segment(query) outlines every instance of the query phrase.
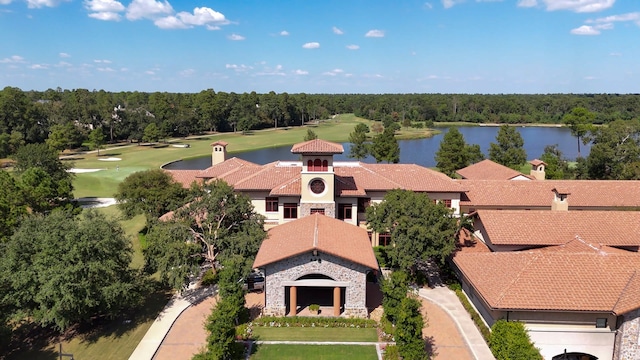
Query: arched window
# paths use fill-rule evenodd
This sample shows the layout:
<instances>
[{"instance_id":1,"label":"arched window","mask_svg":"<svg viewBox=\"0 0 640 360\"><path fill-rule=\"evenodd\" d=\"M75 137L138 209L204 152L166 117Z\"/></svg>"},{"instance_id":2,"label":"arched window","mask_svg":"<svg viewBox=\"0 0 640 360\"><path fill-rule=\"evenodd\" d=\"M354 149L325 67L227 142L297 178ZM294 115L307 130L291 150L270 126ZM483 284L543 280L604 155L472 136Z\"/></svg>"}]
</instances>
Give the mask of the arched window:
<instances>
[{"instance_id":1,"label":"arched window","mask_svg":"<svg viewBox=\"0 0 640 360\"><path fill-rule=\"evenodd\" d=\"M308 160L307 164L308 170L309 171L313 171L313 162L312 160Z\"/></svg>"},{"instance_id":2,"label":"arched window","mask_svg":"<svg viewBox=\"0 0 640 360\"><path fill-rule=\"evenodd\" d=\"M313 171L322 171L321 167L322 165L322 163L320 159L315 159L314 163L314 167Z\"/></svg>"},{"instance_id":3,"label":"arched window","mask_svg":"<svg viewBox=\"0 0 640 360\"><path fill-rule=\"evenodd\" d=\"M322 163L322 167L321 171L325 171L324 172L328 171L328 162L327 160L323 160Z\"/></svg>"}]
</instances>

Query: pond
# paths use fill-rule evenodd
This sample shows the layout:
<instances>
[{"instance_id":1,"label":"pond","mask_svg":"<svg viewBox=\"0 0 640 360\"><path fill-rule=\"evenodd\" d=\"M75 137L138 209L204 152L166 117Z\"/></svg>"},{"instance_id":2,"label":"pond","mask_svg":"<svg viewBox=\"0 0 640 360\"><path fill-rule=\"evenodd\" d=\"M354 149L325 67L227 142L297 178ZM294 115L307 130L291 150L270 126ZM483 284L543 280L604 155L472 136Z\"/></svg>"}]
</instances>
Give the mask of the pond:
<instances>
[{"instance_id":1,"label":"pond","mask_svg":"<svg viewBox=\"0 0 640 360\"><path fill-rule=\"evenodd\" d=\"M545 146L557 144L566 158L573 161L577 156L577 138L571 135L570 129L562 127L518 127L517 130L523 138L528 161L542 156ZM400 163L413 163L427 167L435 167L435 154L439 147L443 137L449 128L435 128L442 132L430 138L411 140L400 140ZM238 153L231 153L230 155L258 164L264 164L278 160L286 160L293 161L298 160L299 156L291 153L291 145ZM458 127L468 144L478 144L484 154L488 157L489 144L496 141L496 137L499 127L493 126ZM174 170L205 169L211 165L210 153L202 156L204 157L180 161L169 164L164 168ZM345 153L333 157L338 161L354 161L346 156L349 152L350 143L343 143ZM584 158L589 154L590 144L581 145L581 154ZM375 163L375 159L368 157L362 162Z\"/></svg>"}]
</instances>

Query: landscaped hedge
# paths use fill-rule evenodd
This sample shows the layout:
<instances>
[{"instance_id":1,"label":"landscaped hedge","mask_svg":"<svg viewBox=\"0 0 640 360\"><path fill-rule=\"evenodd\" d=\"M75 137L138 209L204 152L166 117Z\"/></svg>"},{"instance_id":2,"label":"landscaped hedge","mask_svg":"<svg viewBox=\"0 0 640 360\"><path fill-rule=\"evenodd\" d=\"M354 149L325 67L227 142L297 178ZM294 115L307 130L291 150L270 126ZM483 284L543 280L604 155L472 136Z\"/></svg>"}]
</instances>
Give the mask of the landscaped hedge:
<instances>
[{"instance_id":1,"label":"landscaped hedge","mask_svg":"<svg viewBox=\"0 0 640 360\"><path fill-rule=\"evenodd\" d=\"M519 322L511 322L504 320L498 320L492 327L492 335L489 343L491 351L497 360L515 360L519 359L528 360L542 360L543 358L538 350L531 341L527 331L523 323Z\"/></svg>"},{"instance_id":2,"label":"landscaped hedge","mask_svg":"<svg viewBox=\"0 0 640 360\"><path fill-rule=\"evenodd\" d=\"M254 320L251 324L252 326L271 327L340 327L345 328L349 327L360 328L377 328L377 322L369 319L351 318L297 317L276 317L266 316Z\"/></svg>"},{"instance_id":3,"label":"landscaped hedge","mask_svg":"<svg viewBox=\"0 0 640 360\"><path fill-rule=\"evenodd\" d=\"M491 332L473 306L471 305L466 296L463 292L460 283L453 283L447 286L455 292L460 301L471 317L477 327L480 331L485 341L489 344L491 336Z\"/></svg>"}]
</instances>

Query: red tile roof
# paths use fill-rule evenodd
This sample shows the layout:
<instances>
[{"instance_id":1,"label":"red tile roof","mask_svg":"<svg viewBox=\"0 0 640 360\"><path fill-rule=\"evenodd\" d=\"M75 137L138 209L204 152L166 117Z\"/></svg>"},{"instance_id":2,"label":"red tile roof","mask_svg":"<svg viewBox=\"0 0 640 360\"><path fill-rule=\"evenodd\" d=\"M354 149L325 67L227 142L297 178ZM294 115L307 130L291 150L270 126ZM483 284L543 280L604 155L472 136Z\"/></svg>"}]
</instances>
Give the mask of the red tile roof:
<instances>
[{"instance_id":1,"label":"red tile roof","mask_svg":"<svg viewBox=\"0 0 640 360\"><path fill-rule=\"evenodd\" d=\"M532 181L486 180L455 180L469 190L461 201L461 206L476 208L490 207L495 208L506 208L510 207L527 208L550 208L554 195L552 190L556 188L570 193L567 199L569 208L586 208L597 209L615 207L636 208L640 207L640 181L634 180L554 180Z\"/></svg>"},{"instance_id":2,"label":"red tile roof","mask_svg":"<svg viewBox=\"0 0 640 360\"><path fill-rule=\"evenodd\" d=\"M234 188L239 191L266 190L270 191L291 182L291 181L300 177L301 167L299 166L280 166L279 161L264 165L260 168L252 169L252 172L246 177L234 183Z\"/></svg>"},{"instance_id":3,"label":"red tile roof","mask_svg":"<svg viewBox=\"0 0 640 360\"><path fill-rule=\"evenodd\" d=\"M538 159L534 159L534 160L529 161L530 164L534 166L534 167L539 165L542 164L546 165L547 164L543 161Z\"/></svg>"},{"instance_id":4,"label":"red tile roof","mask_svg":"<svg viewBox=\"0 0 640 360\"><path fill-rule=\"evenodd\" d=\"M351 261L365 266L371 269L378 269L378 265L366 230L354 225L316 213L275 227L269 230L267 239L262 244L252 267L257 268L301 254L315 250Z\"/></svg>"},{"instance_id":5,"label":"red tile roof","mask_svg":"<svg viewBox=\"0 0 640 360\"><path fill-rule=\"evenodd\" d=\"M342 154L344 150L343 146L340 144L327 141L319 139L315 139L305 142L296 144L292 146L291 152L295 154Z\"/></svg>"},{"instance_id":6,"label":"red tile roof","mask_svg":"<svg viewBox=\"0 0 640 360\"><path fill-rule=\"evenodd\" d=\"M189 188L193 182L199 180L197 176L202 170L163 170L170 174L176 182L180 183L184 188Z\"/></svg>"},{"instance_id":7,"label":"red tile roof","mask_svg":"<svg viewBox=\"0 0 640 360\"><path fill-rule=\"evenodd\" d=\"M638 274L640 270L640 258L639 253L614 251L604 248L581 252L548 251L551 249L517 252L471 253L459 252L453 258L456 265L490 307L494 309L514 310L585 311L598 311L619 314L640 308L640 281Z\"/></svg>"},{"instance_id":8,"label":"red tile roof","mask_svg":"<svg viewBox=\"0 0 640 360\"><path fill-rule=\"evenodd\" d=\"M225 147L229 144L228 143L224 141L219 140L217 141L216 141L210 144L211 146L220 145L224 147Z\"/></svg>"},{"instance_id":9,"label":"red tile roof","mask_svg":"<svg viewBox=\"0 0 640 360\"><path fill-rule=\"evenodd\" d=\"M478 210L476 215L486 231L488 237L487 241L495 245L503 245L544 246L565 244L576 238L595 244L614 246L640 246L640 238L629 234L640 234L640 212L630 211L561 211L539 210L524 211L512 210Z\"/></svg>"},{"instance_id":10,"label":"red tile roof","mask_svg":"<svg viewBox=\"0 0 640 360\"><path fill-rule=\"evenodd\" d=\"M377 176L364 179L360 176L357 178L356 173L363 176L363 172L358 172L355 168L346 167L341 175L354 174L357 183L363 182L362 187L367 190L391 190L396 188L400 188L408 190L424 192L465 192L465 185L454 181L444 174L415 164L372 164L360 163L361 168Z\"/></svg>"},{"instance_id":11,"label":"red tile roof","mask_svg":"<svg viewBox=\"0 0 640 360\"><path fill-rule=\"evenodd\" d=\"M464 179L479 180L509 180L518 176L526 176L520 172L487 159L486 159L456 171L456 173Z\"/></svg>"}]
</instances>

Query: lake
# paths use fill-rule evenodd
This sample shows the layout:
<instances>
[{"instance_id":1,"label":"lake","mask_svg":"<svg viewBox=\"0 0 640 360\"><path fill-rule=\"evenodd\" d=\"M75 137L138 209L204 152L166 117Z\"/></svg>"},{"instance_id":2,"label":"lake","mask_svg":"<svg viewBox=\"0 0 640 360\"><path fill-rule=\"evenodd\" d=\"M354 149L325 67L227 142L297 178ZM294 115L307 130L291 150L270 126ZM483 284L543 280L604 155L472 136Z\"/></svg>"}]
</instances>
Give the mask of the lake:
<instances>
[{"instance_id":1,"label":"lake","mask_svg":"<svg viewBox=\"0 0 640 360\"><path fill-rule=\"evenodd\" d=\"M547 145L557 144L566 158L573 161L577 156L577 139L571 135L570 129L561 127L518 127L517 130L523 138L528 161L540 157ZM449 128L435 128L443 132L430 138L411 140L400 140L400 163L413 163L427 167L435 167L435 154L439 147L443 137ZM299 160L299 156L291 153L291 145L232 154L230 155L258 164L264 164L278 160L287 160L292 161ZM488 157L489 144L495 141L499 127L492 126L457 127L463 135L467 144L478 144L484 154ZM210 153L203 157L170 163L164 168L174 170L205 169L211 165ZM345 153L333 157L338 161L354 161L346 156L349 152L350 143L342 143ZM584 158L589 154L590 144L581 145L581 154ZM362 162L375 163L375 158L369 157Z\"/></svg>"}]
</instances>

